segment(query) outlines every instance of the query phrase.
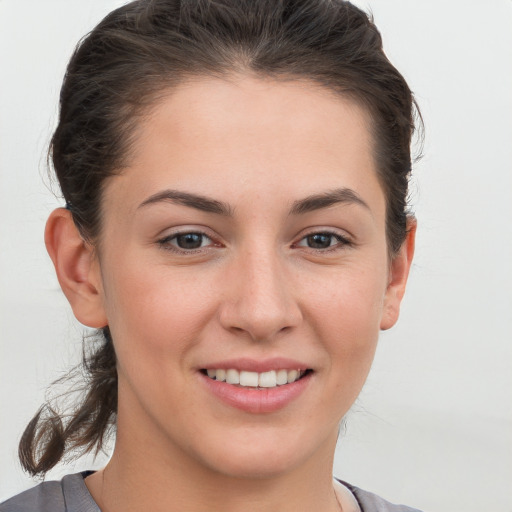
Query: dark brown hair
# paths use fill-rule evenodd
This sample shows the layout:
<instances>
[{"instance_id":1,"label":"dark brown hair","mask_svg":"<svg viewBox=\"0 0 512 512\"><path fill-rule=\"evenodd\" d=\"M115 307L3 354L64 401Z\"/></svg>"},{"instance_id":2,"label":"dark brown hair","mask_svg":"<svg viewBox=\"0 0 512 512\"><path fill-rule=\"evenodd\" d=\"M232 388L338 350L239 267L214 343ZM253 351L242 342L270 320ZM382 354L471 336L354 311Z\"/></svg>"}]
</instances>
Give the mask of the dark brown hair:
<instances>
[{"instance_id":1,"label":"dark brown hair","mask_svg":"<svg viewBox=\"0 0 512 512\"><path fill-rule=\"evenodd\" d=\"M307 79L349 97L364 107L371 117L377 173L387 199L386 226L389 251L392 256L400 247L406 237L408 181L411 169L410 144L417 110L408 84L384 55L380 34L368 15L348 2L338 0L136 0L112 12L78 44L69 64L61 91L59 123L51 141L51 158L66 203L83 238L94 245L100 240L102 188L106 180L124 166L128 158L138 122L167 90L194 76L224 76L234 73L242 73L280 80ZM106 433L114 427L117 407L117 378L114 345L107 327L101 334L98 348L84 354L86 385L83 398L67 416L48 404L44 405L29 424L21 439L19 453L23 467L32 474L45 474L70 450L88 451L101 448Z\"/></svg>"}]
</instances>

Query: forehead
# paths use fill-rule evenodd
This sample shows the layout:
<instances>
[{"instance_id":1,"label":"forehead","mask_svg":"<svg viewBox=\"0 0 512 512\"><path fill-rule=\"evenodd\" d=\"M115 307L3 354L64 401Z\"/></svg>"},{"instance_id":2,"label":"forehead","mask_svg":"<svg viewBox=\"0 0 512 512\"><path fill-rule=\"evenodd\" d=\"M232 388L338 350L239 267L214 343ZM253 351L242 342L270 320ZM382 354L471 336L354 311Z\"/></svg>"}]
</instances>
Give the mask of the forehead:
<instances>
[{"instance_id":1,"label":"forehead","mask_svg":"<svg viewBox=\"0 0 512 512\"><path fill-rule=\"evenodd\" d=\"M232 76L225 79L195 78L171 90L158 101L140 124L136 134L130 163L121 176L132 181L137 195L154 193L164 186L180 187L203 194L238 195L246 191L267 193L285 188L292 196L306 195L337 186L348 186L352 188L374 188L377 184L369 124L369 115L353 101L312 82L295 80L280 81L244 76Z\"/></svg>"},{"instance_id":2,"label":"forehead","mask_svg":"<svg viewBox=\"0 0 512 512\"><path fill-rule=\"evenodd\" d=\"M167 130L174 125L175 135L183 142L189 142L194 136L201 135L209 140L223 138L223 143L229 143L223 136L229 133L232 137L238 139L268 135L278 136L280 146L286 139L291 143L299 139L311 141L311 145L328 145L329 139L341 143L352 144L356 141L370 150L370 116L350 98L334 92L312 81L295 79L279 80L237 75L233 75L222 79L200 77L188 80L165 95L154 105L149 116L142 125L140 142L144 143L144 134L153 137L156 130ZM269 139L265 139L266 151L270 150Z\"/></svg>"}]
</instances>

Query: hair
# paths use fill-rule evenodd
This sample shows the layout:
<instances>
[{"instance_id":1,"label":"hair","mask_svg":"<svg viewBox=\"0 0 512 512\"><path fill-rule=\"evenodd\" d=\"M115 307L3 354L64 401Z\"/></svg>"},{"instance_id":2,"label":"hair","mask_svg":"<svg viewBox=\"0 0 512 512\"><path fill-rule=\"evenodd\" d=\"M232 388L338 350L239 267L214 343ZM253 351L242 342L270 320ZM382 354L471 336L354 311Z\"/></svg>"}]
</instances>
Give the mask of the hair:
<instances>
[{"instance_id":1,"label":"hair","mask_svg":"<svg viewBox=\"0 0 512 512\"><path fill-rule=\"evenodd\" d=\"M49 153L67 206L82 237L94 245L100 241L102 213L102 191L107 179L126 165L139 122L168 90L193 77L225 77L235 73L279 80L309 80L352 99L370 114L377 174L386 198L386 234L390 256L396 254L406 237L408 212L407 206L408 184L411 168L410 146L416 120L421 118L408 84L383 53L381 36L371 17L347 1L341 0L136 0L112 12L78 44L68 66L61 91L59 122L51 141ZM106 436L115 428L117 405L117 383L116 360L113 341L107 327L100 331L99 348L83 352L86 381L84 396L66 416L49 403L43 405L28 425L20 441L19 454L22 465L31 475L44 474L68 453L101 450Z\"/></svg>"}]
</instances>

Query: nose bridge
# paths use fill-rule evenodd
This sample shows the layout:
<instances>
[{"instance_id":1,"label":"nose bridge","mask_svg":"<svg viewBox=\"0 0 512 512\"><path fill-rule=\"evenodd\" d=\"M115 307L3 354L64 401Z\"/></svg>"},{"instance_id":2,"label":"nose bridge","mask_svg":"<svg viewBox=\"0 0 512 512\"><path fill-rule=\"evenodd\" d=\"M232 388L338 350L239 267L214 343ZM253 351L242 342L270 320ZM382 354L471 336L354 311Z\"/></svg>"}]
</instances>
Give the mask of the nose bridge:
<instances>
[{"instance_id":1,"label":"nose bridge","mask_svg":"<svg viewBox=\"0 0 512 512\"><path fill-rule=\"evenodd\" d=\"M230 296L226 298L224 306L223 323L226 328L245 331L252 339L259 340L270 339L276 334L299 323L301 316L300 309L291 283L287 276L284 259L274 247L270 247L266 244L254 244L239 254L229 277L232 283Z\"/></svg>"}]
</instances>

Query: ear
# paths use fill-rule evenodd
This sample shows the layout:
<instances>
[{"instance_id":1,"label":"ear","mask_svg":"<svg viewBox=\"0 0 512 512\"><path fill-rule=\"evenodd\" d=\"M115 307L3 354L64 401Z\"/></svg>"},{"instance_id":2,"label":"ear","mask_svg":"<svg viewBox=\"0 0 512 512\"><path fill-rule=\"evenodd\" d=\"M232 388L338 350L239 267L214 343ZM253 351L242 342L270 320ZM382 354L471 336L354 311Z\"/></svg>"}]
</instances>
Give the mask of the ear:
<instances>
[{"instance_id":1,"label":"ear","mask_svg":"<svg viewBox=\"0 0 512 512\"><path fill-rule=\"evenodd\" d=\"M389 277L388 285L386 290L383 313L380 326L381 330L386 330L390 328L397 322L399 315L401 302L405 292L408 277L414 253L417 222L414 217L409 217L407 224L407 236L399 251L393 258L390 264Z\"/></svg>"},{"instance_id":2,"label":"ear","mask_svg":"<svg viewBox=\"0 0 512 512\"><path fill-rule=\"evenodd\" d=\"M108 324L103 306L100 267L93 246L84 241L73 221L71 212L63 208L58 208L52 212L47 222L45 232L45 242L49 255L53 262L60 285L72 308L75 317L84 325L95 328L101 328Z\"/></svg>"}]
</instances>

